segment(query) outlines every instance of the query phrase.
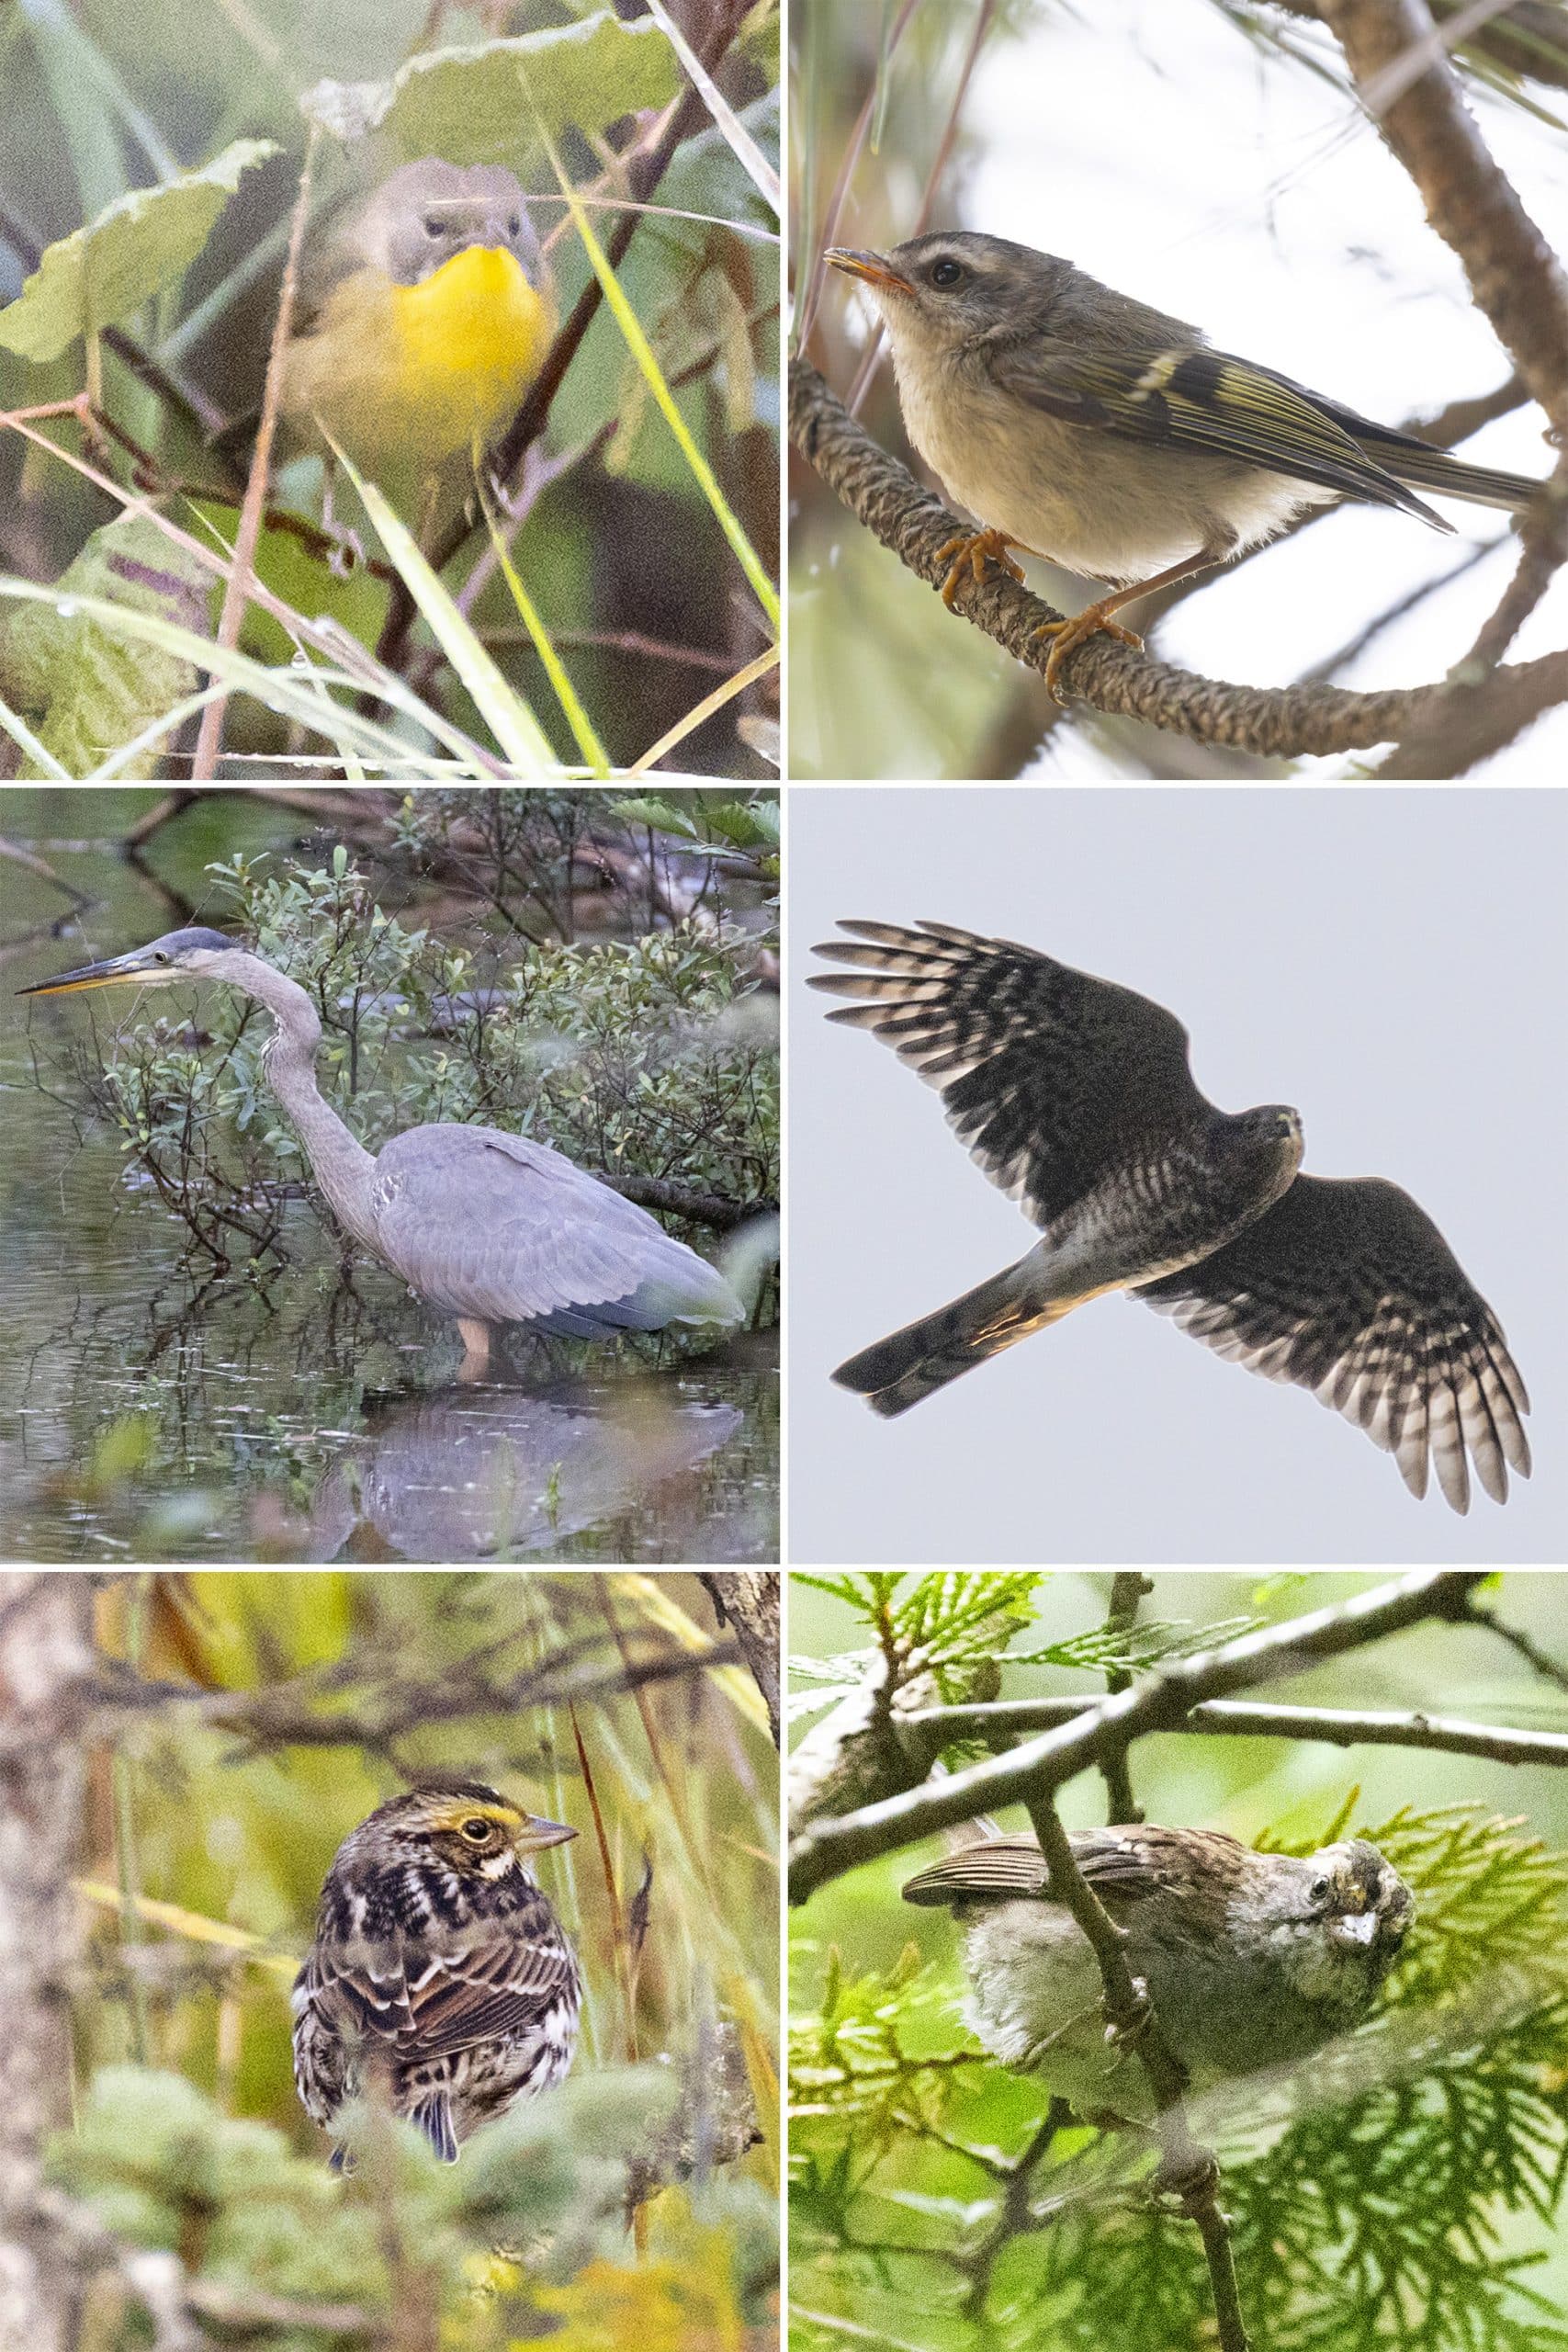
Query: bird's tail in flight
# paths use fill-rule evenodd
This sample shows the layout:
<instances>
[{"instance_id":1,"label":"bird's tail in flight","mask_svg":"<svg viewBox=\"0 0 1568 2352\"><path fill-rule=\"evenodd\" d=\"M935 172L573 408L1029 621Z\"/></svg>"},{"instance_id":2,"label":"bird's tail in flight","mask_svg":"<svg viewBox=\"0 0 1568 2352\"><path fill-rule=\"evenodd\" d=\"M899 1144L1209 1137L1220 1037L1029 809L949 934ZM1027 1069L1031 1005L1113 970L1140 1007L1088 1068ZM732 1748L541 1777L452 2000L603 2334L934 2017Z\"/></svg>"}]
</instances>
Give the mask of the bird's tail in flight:
<instances>
[{"instance_id":1,"label":"bird's tail in flight","mask_svg":"<svg viewBox=\"0 0 1568 2352\"><path fill-rule=\"evenodd\" d=\"M1082 1299L1077 1295L1054 1299L1042 1296L1038 1268L1026 1258L940 1309L890 1335L846 1361L830 1375L837 1384L863 1396L880 1416L896 1417L984 1361L1068 1314Z\"/></svg>"}]
</instances>

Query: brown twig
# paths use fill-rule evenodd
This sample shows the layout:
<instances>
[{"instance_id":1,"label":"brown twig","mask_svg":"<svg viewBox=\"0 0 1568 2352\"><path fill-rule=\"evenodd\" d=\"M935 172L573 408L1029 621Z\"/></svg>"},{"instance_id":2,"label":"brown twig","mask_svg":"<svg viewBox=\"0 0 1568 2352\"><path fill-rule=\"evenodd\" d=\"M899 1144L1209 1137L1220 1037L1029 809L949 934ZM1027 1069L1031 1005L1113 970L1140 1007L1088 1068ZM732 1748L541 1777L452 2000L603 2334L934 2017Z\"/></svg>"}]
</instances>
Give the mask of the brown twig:
<instances>
[{"instance_id":1,"label":"brown twig","mask_svg":"<svg viewBox=\"0 0 1568 2352\"><path fill-rule=\"evenodd\" d=\"M937 1785L904 1792L838 1818L813 1820L796 1835L790 1850L790 1898L798 1904L842 1872L924 1837L1013 1802L1038 1801L1113 1751L1147 1733L1180 1724L1199 1702L1287 1675L1432 1619L1459 1623L1468 1615L1470 1593L1484 1572L1423 1570L1363 1592L1351 1600L1257 1632L1165 1667L1129 1690L1100 1701L1070 1723L1023 1744L1004 1757L988 1758L950 1774Z\"/></svg>"},{"instance_id":2,"label":"brown twig","mask_svg":"<svg viewBox=\"0 0 1568 2352\"><path fill-rule=\"evenodd\" d=\"M1219 2171L1213 2154L1193 2142L1183 2104L1188 2071L1164 2033L1145 1982L1134 1976L1126 1956L1127 1932L1114 1921L1080 1871L1050 1795L1024 1800L1047 1864L1050 1896L1066 1908L1091 1946L1100 1969L1107 2024L1139 2060L1148 2079L1156 2110L1156 2129L1163 2152L1158 2181L1178 2198L1181 2212L1197 2226L1208 2258L1221 2352L1250 2352L1242 2315L1228 2224L1218 2202Z\"/></svg>"},{"instance_id":3,"label":"brown twig","mask_svg":"<svg viewBox=\"0 0 1568 2352\"><path fill-rule=\"evenodd\" d=\"M216 636L217 648L227 650L237 647L250 597L250 584L265 508L288 342L291 332L319 129L312 122L299 179L265 381L262 409ZM203 712L192 763L192 782L215 780L227 706L227 692L217 695Z\"/></svg>"},{"instance_id":4,"label":"brown twig","mask_svg":"<svg viewBox=\"0 0 1568 2352\"><path fill-rule=\"evenodd\" d=\"M1401 741L1419 723L1438 722L1459 691L1447 683L1362 694L1322 684L1297 684L1268 691L1205 678L1097 638L1070 656L1072 689L1102 713L1142 720L1199 741L1275 757L1323 756ZM809 363L795 360L789 379L790 436L795 447L852 514L916 575L938 588L951 567L941 550L968 526L866 434ZM981 586L964 588L961 616L1025 665L1043 676L1049 652L1038 628L1062 616L1009 578L994 572ZM1568 696L1568 652L1495 671L1482 687L1465 690L1486 720L1516 733Z\"/></svg>"},{"instance_id":5,"label":"brown twig","mask_svg":"<svg viewBox=\"0 0 1568 2352\"><path fill-rule=\"evenodd\" d=\"M1103 1760L1101 1769L1107 1790L1110 1824L1134 1825L1145 1818L1134 1797L1131 1779L1129 1752L1123 1747ZM1131 1632L1142 1600L1156 1589L1151 1579L1136 1572L1119 1572L1113 1577L1105 1630L1111 1634ZM1112 1695L1128 1690L1134 1681L1130 1669L1114 1666L1106 1672L1107 1690Z\"/></svg>"}]
</instances>

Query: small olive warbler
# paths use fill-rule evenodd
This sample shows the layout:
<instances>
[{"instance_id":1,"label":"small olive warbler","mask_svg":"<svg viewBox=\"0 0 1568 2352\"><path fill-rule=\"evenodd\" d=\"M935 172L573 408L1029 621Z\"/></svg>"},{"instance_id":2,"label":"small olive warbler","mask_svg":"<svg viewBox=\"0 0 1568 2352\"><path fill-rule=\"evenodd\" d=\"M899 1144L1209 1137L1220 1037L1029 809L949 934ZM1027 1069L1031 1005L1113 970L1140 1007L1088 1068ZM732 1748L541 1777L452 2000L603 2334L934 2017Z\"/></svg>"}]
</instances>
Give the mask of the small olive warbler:
<instances>
[{"instance_id":1,"label":"small olive warbler","mask_svg":"<svg viewBox=\"0 0 1568 2352\"><path fill-rule=\"evenodd\" d=\"M905 426L918 452L984 527L943 548L953 560L942 593L950 605L967 568L977 581L988 558L1022 579L1009 549L1034 553L1113 589L1072 620L1055 624L1046 682L1060 701L1059 672L1070 652L1099 631L1136 646L1142 641L1111 617L1134 598L1218 564L1268 539L1303 508L1340 499L1402 509L1442 531L1451 528L1408 485L1512 512L1540 488L1534 480L1466 464L1407 434L1382 426L1271 370L1211 348L1200 330L1103 286L1067 261L992 235L951 232L913 238L886 254L832 248L826 259L866 285L886 324Z\"/></svg>"},{"instance_id":2,"label":"small olive warbler","mask_svg":"<svg viewBox=\"0 0 1568 2352\"><path fill-rule=\"evenodd\" d=\"M1415 1909L1410 1890L1375 1848L1362 1838L1342 1841L1305 1858L1253 1851L1224 1833L1144 1825L1069 1835L1080 1872L1129 1939L1125 1954L1194 2090L1307 2057L1361 2020L1397 1954ZM1147 2075L1134 2051L1106 2036L1099 1962L1070 1914L1047 1894L1044 1860L1034 1838L990 1836L952 1853L905 1883L905 1900L950 1905L965 1930L966 2022L995 2058L1034 2072L1086 2118L1105 2114L1144 2122L1155 2112Z\"/></svg>"}]
</instances>

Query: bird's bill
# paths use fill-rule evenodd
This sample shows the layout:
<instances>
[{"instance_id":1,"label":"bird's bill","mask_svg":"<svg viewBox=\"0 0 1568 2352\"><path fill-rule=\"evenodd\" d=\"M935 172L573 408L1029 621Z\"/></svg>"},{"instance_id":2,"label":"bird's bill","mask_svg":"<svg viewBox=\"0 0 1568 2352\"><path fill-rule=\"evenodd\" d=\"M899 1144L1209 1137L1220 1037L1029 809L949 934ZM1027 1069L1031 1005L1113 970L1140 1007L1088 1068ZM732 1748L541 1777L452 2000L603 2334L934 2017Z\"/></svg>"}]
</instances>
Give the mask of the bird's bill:
<instances>
[{"instance_id":1,"label":"bird's bill","mask_svg":"<svg viewBox=\"0 0 1568 2352\"><path fill-rule=\"evenodd\" d=\"M514 1841L517 1851L526 1854L544 1849L574 1839L579 1833L575 1828L539 1816L525 1816L524 1824Z\"/></svg>"},{"instance_id":2,"label":"bird's bill","mask_svg":"<svg viewBox=\"0 0 1568 2352\"><path fill-rule=\"evenodd\" d=\"M908 280L890 266L886 256L872 251L843 248L828 248L824 256L829 265L843 273L872 285L909 295L914 290Z\"/></svg>"},{"instance_id":3,"label":"bird's bill","mask_svg":"<svg viewBox=\"0 0 1568 2352\"><path fill-rule=\"evenodd\" d=\"M22 996L59 993L138 982L171 980L180 976L174 967L151 961L151 951L143 949L67 971L17 991Z\"/></svg>"}]
</instances>

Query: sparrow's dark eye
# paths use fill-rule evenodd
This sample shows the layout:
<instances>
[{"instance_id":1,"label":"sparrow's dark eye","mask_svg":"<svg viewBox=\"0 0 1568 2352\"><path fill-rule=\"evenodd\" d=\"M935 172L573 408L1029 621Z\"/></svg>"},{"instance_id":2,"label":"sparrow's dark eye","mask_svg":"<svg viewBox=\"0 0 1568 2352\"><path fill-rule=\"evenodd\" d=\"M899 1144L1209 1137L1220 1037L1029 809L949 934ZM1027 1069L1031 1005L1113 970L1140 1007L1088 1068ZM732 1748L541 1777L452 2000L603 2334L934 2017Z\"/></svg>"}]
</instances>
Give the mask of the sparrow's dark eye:
<instances>
[{"instance_id":1,"label":"sparrow's dark eye","mask_svg":"<svg viewBox=\"0 0 1568 2352\"><path fill-rule=\"evenodd\" d=\"M1309 1891L1311 1899L1315 1903L1325 1902L1330 1893L1331 1882L1326 1876L1320 1876L1314 1881Z\"/></svg>"},{"instance_id":2,"label":"sparrow's dark eye","mask_svg":"<svg viewBox=\"0 0 1568 2352\"><path fill-rule=\"evenodd\" d=\"M155 951L153 959L157 964L167 965L170 960L168 954L164 951Z\"/></svg>"},{"instance_id":3,"label":"sparrow's dark eye","mask_svg":"<svg viewBox=\"0 0 1568 2352\"><path fill-rule=\"evenodd\" d=\"M965 274L962 264L950 257L944 257L932 264L929 273L931 282L933 286L943 288L951 288L961 282Z\"/></svg>"},{"instance_id":4,"label":"sparrow's dark eye","mask_svg":"<svg viewBox=\"0 0 1568 2352\"><path fill-rule=\"evenodd\" d=\"M447 224L440 215L426 215L423 220L423 226L427 236L434 240L440 240L446 232Z\"/></svg>"},{"instance_id":5,"label":"sparrow's dark eye","mask_svg":"<svg viewBox=\"0 0 1568 2352\"><path fill-rule=\"evenodd\" d=\"M492 1826L489 1821L476 1817L465 1821L461 1826L461 1834L467 1840L477 1845L488 1842L491 1837Z\"/></svg>"},{"instance_id":6,"label":"sparrow's dark eye","mask_svg":"<svg viewBox=\"0 0 1568 2352\"><path fill-rule=\"evenodd\" d=\"M507 224L507 233L510 238L514 240L520 235L522 225L520 216L513 214L509 219Z\"/></svg>"}]
</instances>

